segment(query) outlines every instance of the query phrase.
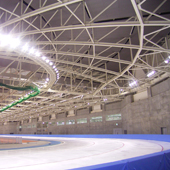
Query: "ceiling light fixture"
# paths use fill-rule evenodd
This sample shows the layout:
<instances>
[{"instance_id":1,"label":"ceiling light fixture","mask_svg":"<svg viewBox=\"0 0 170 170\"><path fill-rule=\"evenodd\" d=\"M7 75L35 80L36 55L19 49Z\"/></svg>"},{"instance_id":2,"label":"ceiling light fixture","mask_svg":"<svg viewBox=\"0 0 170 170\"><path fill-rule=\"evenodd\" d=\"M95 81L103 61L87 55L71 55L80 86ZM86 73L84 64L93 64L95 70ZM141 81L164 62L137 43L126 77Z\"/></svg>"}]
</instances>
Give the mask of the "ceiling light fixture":
<instances>
[{"instance_id":1,"label":"ceiling light fixture","mask_svg":"<svg viewBox=\"0 0 170 170\"><path fill-rule=\"evenodd\" d=\"M134 81L128 84L130 85L128 86L132 87L137 85L137 81Z\"/></svg>"},{"instance_id":2,"label":"ceiling light fixture","mask_svg":"<svg viewBox=\"0 0 170 170\"><path fill-rule=\"evenodd\" d=\"M167 64L168 62L169 64L169 60L167 58L164 62Z\"/></svg>"},{"instance_id":3,"label":"ceiling light fixture","mask_svg":"<svg viewBox=\"0 0 170 170\"><path fill-rule=\"evenodd\" d=\"M47 62L45 63L49 63L49 59L44 60Z\"/></svg>"},{"instance_id":4,"label":"ceiling light fixture","mask_svg":"<svg viewBox=\"0 0 170 170\"><path fill-rule=\"evenodd\" d=\"M38 51L34 54L38 57L40 57L41 53Z\"/></svg>"},{"instance_id":5,"label":"ceiling light fixture","mask_svg":"<svg viewBox=\"0 0 170 170\"><path fill-rule=\"evenodd\" d=\"M147 74L147 77L150 77L154 75L155 73L155 71L151 71L151 72Z\"/></svg>"},{"instance_id":6,"label":"ceiling light fixture","mask_svg":"<svg viewBox=\"0 0 170 170\"><path fill-rule=\"evenodd\" d=\"M29 51L29 54L33 54L35 51L36 50L32 47Z\"/></svg>"},{"instance_id":7,"label":"ceiling light fixture","mask_svg":"<svg viewBox=\"0 0 170 170\"><path fill-rule=\"evenodd\" d=\"M27 45L29 44L25 44L22 48L22 51L26 52L27 51L28 51L29 46Z\"/></svg>"},{"instance_id":8,"label":"ceiling light fixture","mask_svg":"<svg viewBox=\"0 0 170 170\"><path fill-rule=\"evenodd\" d=\"M21 45L22 43L19 38L15 38L8 34L9 35L1 34L0 35L0 46L4 47L8 45L9 45L9 47L13 49L18 47L18 51L19 49L20 51L26 53L27 51L29 55L35 55L37 57L41 57L41 59L45 61L48 64L54 69L55 69L55 70L57 77L57 82L59 78L59 73L56 67L52 61L49 61L51 60L47 58L49 57L44 56L43 57L41 53L38 49L37 51L34 47L29 47L28 43L25 43L23 46L19 47L20 43ZM44 86L44 87L48 87L46 86L48 85Z\"/></svg>"},{"instance_id":9,"label":"ceiling light fixture","mask_svg":"<svg viewBox=\"0 0 170 170\"><path fill-rule=\"evenodd\" d=\"M10 43L10 47L14 49L15 48L19 46L21 42L20 41L18 38L13 39L15 38L11 38Z\"/></svg>"},{"instance_id":10,"label":"ceiling light fixture","mask_svg":"<svg viewBox=\"0 0 170 170\"><path fill-rule=\"evenodd\" d=\"M44 56L42 56L42 59L45 60L47 58Z\"/></svg>"},{"instance_id":11,"label":"ceiling light fixture","mask_svg":"<svg viewBox=\"0 0 170 170\"><path fill-rule=\"evenodd\" d=\"M9 35L5 35L7 36L0 34L0 44L1 46L5 46L8 45L11 38Z\"/></svg>"}]
</instances>

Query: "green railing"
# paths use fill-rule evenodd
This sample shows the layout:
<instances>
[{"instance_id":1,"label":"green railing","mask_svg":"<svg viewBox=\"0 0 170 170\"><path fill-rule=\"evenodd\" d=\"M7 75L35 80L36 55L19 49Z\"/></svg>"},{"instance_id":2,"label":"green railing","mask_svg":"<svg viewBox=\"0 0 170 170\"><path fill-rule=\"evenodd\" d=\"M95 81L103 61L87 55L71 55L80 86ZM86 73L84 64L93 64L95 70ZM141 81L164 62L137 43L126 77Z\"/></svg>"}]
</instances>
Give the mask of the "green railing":
<instances>
[{"instance_id":1,"label":"green railing","mask_svg":"<svg viewBox=\"0 0 170 170\"><path fill-rule=\"evenodd\" d=\"M24 96L15 101L0 109L0 112L2 112L14 106L27 100L32 97L33 97L37 96L40 92L40 89L39 91L38 87L29 86L21 87L17 87L8 85L1 83L0 82L0 86L3 86L10 89L21 91L26 91L30 90L32 91L28 94L27 94Z\"/></svg>"}]
</instances>

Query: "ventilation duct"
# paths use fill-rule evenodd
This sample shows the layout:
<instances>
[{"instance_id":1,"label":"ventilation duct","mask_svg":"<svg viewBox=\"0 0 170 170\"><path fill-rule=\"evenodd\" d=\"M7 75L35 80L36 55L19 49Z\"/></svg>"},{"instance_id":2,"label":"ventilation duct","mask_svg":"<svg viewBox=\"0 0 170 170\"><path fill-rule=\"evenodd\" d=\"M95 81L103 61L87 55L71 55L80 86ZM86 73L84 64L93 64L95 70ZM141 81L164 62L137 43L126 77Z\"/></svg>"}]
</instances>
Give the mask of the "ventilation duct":
<instances>
[{"instance_id":1,"label":"ventilation duct","mask_svg":"<svg viewBox=\"0 0 170 170\"><path fill-rule=\"evenodd\" d=\"M134 101L134 102L137 101L141 100L146 99L148 98L148 94L147 91L142 91L144 92L140 92L138 93L133 95Z\"/></svg>"},{"instance_id":2,"label":"ventilation duct","mask_svg":"<svg viewBox=\"0 0 170 170\"><path fill-rule=\"evenodd\" d=\"M56 119L56 114L55 113L51 115L51 120Z\"/></svg>"},{"instance_id":3,"label":"ventilation duct","mask_svg":"<svg viewBox=\"0 0 170 170\"><path fill-rule=\"evenodd\" d=\"M74 110L70 110L69 112L68 110L68 113L67 117L75 116L75 111Z\"/></svg>"},{"instance_id":4,"label":"ventilation duct","mask_svg":"<svg viewBox=\"0 0 170 170\"><path fill-rule=\"evenodd\" d=\"M95 105L91 107L93 108L92 109L91 113L100 112L102 111L101 106L102 105Z\"/></svg>"},{"instance_id":5,"label":"ventilation duct","mask_svg":"<svg viewBox=\"0 0 170 170\"><path fill-rule=\"evenodd\" d=\"M42 121L42 116L40 116L38 120L39 122Z\"/></svg>"}]
</instances>

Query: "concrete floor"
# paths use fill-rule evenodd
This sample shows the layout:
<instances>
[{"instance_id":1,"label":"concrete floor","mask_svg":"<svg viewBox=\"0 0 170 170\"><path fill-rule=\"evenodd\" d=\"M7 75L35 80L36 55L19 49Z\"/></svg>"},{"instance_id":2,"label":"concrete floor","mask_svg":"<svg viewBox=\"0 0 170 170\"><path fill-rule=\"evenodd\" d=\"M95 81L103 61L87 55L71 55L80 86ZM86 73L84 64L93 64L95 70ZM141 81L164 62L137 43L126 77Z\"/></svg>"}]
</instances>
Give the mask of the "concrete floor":
<instances>
[{"instance_id":1,"label":"concrete floor","mask_svg":"<svg viewBox=\"0 0 170 170\"><path fill-rule=\"evenodd\" d=\"M0 170L4 169L8 170L48 170L46 169L55 170L69 169L99 164L106 163L120 160L140 156L145 155L170 149L170 143L164 142L153 141L126 139L110 139L88 138L57 138L51 137L50 136L50 140L56 140L62 142L61 144L50 146L35 148L31 148L15 150L0 150ZM35 137L26 137L31 139L38 139ZM41 139L49 140L49 138L41 137Z\"/></svg>"}]
</instances>

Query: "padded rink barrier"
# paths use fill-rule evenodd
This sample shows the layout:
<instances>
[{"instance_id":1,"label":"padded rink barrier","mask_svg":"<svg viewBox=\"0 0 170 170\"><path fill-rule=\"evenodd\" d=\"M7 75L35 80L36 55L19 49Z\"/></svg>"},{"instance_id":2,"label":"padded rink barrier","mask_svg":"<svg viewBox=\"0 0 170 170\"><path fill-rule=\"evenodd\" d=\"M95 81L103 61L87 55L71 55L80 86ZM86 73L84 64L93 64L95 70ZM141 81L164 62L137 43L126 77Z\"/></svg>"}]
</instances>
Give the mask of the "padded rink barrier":
<instances>
[{"instance_id":1,"label":"padded rink barrier","mask_svg":"<svg viewBox=\"0 0 170 170\"><path fill-rule=\"evenodd\" d=\"M165 150L167 151L164 151L156 153L138 157L126 159L124 160L114 162L101 164L90 166L78 168L75 168L75 170L118 170L170 170L170 150ZM112 138L137 139L152 140L159 141L170 142L170 135L115 135L117 136L113 135L112 134ZM111 137L110 135L99 135L98 137L104 136L107 138Z\"/></svg>"},{"instance_id":2,"label":"padded rink barrier","mask_svg":"<svg viewBox=\"0 0 170 170\"><path fill-rule=\"evenodd\" d=\"M22 144L22 137L0 137L0 144Z\"/></svg>"},{"instance_id":3,"label":"padded rink barrier","mask_svg":"<svg viewBox=\"0 0 170 170\"><path fill-rule=\"evenodd\" d=\"M110 169L117 170L170 170L170 150L166 150L164 151L158 152L151 154L146 155L133 158L124 159L124 160L106 163L100 164L100 162L98 162L98 165L86 166L87 167L74 168L77 170L103 170L112 170ZM23 136L37 137L40 139L42 138L40 137L48 137L50 141L50 137L57 137L62 138L60 137L69 138L98 138L107 139L105 138L114 139L138 139L143 140L168 142L170 143L170 135L134 135L128 134L130 135L17 135L19 136Z\"/></svg>"},{"instance_id":4,"label":"padded rink barrier","mask_svg":"<svg viewBox=\"0 0 170 170\"><path fill-rule=\"evenodd\" d=\"M77 170L114 170L170 170L170 150L162 153L152 154L145 156L144 156L133 158L128 159L120 161L108 163L96 165L86 167L76 168L74 169Z\"/></svg>"}]
</instances>

